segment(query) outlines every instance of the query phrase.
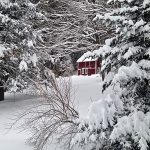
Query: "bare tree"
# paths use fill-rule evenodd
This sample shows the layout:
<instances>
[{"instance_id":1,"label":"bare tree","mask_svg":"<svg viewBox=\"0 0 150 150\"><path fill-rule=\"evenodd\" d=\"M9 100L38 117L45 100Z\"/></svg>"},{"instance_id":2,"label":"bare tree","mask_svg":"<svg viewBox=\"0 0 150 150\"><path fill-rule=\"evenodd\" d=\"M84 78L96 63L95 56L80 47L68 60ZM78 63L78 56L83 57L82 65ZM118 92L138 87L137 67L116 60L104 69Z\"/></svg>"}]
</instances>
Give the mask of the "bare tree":
<instances>
[{"instance_id":1,"label":"bare tree","mask_svg":"<svg viewBox=\"0 0 150 150\"><path fill-rule=\"evenodd\" d=\"M21 128L23 127L24 130L28 130L32 131L32 137L28 140L29 142L30 143L34 145L37 150L41 150L46 144L47 143L53 139L53 137L57 139L60 143L60 140L65 139L63 142L67 147L68 150L69 148L72 137L77 130L75 123L74 125L74 120L78 118L78 113L75 108L74 101L72 97L73 95L71 85L71 80L68 78L62 78L56 79L54 75L51 71L48 70L44 73L48 76L47 83L47 87L46 89L44 85L39 82L35 82L38 92L39 96L40 96L44 99L37 106L29 109L20 116L17 120L18 122L21 119L25 120L23 124L21 124Z\"/></svg>"},{"instance_id":2,"label":"bare tree","mask_svg":"<svg viewBox=\"0 0 150 150\"><path fill-rule=\"evenodd\" d=\"M94 2L85 0L41 0L37 5L40 10L44 11L46 16L47 20L41 24L40 23L35 25L35 28L37 28L38 32L41 36L37 45L36 44L36 48L42 52L44 57L47 58L49 54L54 58L59 58L62 65L54 63L59 69L62 75L67 69L65 68L66 62L70 61L69 64L70 66L72 60L69 56L73 53L79 54L78 59L84 52L88 51L92 51L99 48L100 46L104 44L105 40L106 39L112 36L113 32L112 28L104 26L102 23L93 20L97 13L104 14L105 12L109 12L112 8L106 7L106 1L103 0ZM55 67L51 69L55 70ZM38 29L41 28L41 30Z\"/></svg>"}]
</instances>

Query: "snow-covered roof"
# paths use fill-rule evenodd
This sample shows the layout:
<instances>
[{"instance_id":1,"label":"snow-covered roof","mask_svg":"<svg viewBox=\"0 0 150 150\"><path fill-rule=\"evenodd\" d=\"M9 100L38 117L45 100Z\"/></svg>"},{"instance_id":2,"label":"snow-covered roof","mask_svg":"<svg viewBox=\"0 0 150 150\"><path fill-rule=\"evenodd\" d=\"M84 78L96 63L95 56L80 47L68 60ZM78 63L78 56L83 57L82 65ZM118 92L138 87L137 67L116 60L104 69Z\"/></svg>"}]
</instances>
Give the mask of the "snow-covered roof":
<instances>
[{"instance_id":1,"label":"snow-covered roof","mask_svg":"<svg viewBox=\"0 0 150 150\"><path fill-rule=\"evenodd\" d=\"M83 62L92 61L96 61L98 58L95 54L89 51L85 53L76 61L79 62Z\"/></svg>"}]
</instances>

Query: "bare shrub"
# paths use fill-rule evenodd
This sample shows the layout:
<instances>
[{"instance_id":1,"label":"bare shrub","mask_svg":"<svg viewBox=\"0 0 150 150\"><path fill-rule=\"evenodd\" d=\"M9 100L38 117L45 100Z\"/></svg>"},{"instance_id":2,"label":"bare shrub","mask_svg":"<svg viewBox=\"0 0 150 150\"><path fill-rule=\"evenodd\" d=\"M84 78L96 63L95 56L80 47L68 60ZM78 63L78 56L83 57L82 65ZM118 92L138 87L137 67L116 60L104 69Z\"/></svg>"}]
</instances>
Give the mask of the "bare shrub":
<instances>
[{"instance_id":1,"label":"bare shrub","mask_svg":"<svg viewBox=\"0 0 150 150\"><path fill-rule=\"evenodd\" d=\"M57 142L59 142L63 139L66 139L62 141L67 147L68 150L70 146L70 142L72 137L76 131L76 126L73 121L74 119L78 118L78 113L75 109L74 102L72 97L72 93L71 80L68 78L62 78L56 79L54 75L54 74L47 70L46 75L47 73L47 88L45 88L45 86L41 84L36 84L38 91L39 95L44 99L40 102L38 106L34 107L31 109L29 109L20 116L18 120L22 119L23 117L24 122L21 126L24 130L28 130L28 129L32 131L32 135L30 139L28 141L29 143L34 145L37 150L40 150L44 148L44 146L54 138L56 139L57 137Z\"/></svg>"}]
</instances>

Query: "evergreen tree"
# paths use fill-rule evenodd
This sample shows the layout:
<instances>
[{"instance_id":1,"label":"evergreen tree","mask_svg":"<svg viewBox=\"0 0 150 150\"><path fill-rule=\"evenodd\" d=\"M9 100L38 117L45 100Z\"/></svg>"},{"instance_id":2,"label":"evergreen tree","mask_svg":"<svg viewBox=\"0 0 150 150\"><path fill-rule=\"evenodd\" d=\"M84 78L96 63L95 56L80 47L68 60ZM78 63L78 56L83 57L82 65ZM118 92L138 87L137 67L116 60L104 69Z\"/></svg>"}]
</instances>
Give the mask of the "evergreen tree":
<instances>
[{"instance_id":1,"label":"evergreen tree","mask_svg":"<svg viewBox=\"0 0 150 150\"><path fill-rule=\"evenodd\" d=\"M85 144L88 139L94 145L93 147L104 150L106 149L123 150L121 149L138 150L146 150L150 149L150 88L149 84L150 76L150 20L150 0L109 0L109 4L115 3L120 7L114 10L110 13L106 13L105 15L97 15L94 20L100 19L105 23L110 25L116 28L116 34L113 38L105 40L105 45L95 52L97 55L102 54L104 58L102 70L105 74L103 89L103 94L112 93L104 99L94 103L90 108L88 119L85 121L79 121L79 129L81 133L77 135L74 139L73 143ZM80 138L76 138L79 136L80 134ZM108 73L106 76L106 72Z\"/></svg>"},{"instance_id":2,"label":"evergreen tree","mask_svg":"<svg viewBox=\"0 0 150 150\"><path fill-rule=\"evenodd\" d=\"M0 58L0 81L2 86L5 86L7 78L8 80L8 77L12 88L13 87L15 83L15 88L10 89L14 91L19 90L19 87L23 89L25 81L30 81L26 79L32 78L38 76L33 73L37 72L36 66L37 60L36 54L40 55L35 46L40 35L39 35L37 30L34 27L34 26L38 20L39 23L44 21L44 16L36 9L36 5L35 5L30 2L25 0L20 1L15 1L9 2L11 1L1 1L0 4ZM28 70L28 72L24 72Z\"/></svg>"}]
</instances>

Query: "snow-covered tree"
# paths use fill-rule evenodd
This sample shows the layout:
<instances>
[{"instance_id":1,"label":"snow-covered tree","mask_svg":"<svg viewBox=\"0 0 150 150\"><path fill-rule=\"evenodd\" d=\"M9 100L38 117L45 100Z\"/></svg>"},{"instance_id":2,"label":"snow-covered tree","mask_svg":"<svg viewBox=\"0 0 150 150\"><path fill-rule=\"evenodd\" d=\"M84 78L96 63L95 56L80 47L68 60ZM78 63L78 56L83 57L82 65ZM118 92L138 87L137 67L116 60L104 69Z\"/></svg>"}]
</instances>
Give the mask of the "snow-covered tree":
<instances>
[{"instance_id":1,"label":"snow-covered tree","mask_svg":"<svg viewBox=\"0 0 150 150\"><path fill-rule=\"evenodd\" d=\"M26 78L35 77L38 75L32 75L36 72L33 71L36 70L36 66L37 60L36 54L40 54L39 53L35 46L40 35L39 35L37 30L34 27L37 22L40 23L44 22L45 18L36 8L36 5L33 4L29 1L24 0L20 1L21 0L18 0L14 1L0 1L0 55L0 82L2 82L2 86L5 83L8 77L14 80L21 81L23 86L24 81L22 80ZM23 73L26 72L26 75Z\"/></svg>"},{"instance_id":2,"label":"snow-covered tree","mask_svg":"<svg viewBox=\"0 0 150 150\"><path fill-rule=\"evenodd\" d=\"M116 34L113 38L105 40L105 45L95 52L97 54L102 54L104 58L103 62L102 71L105 75L104 83L103 88L103 94L107 95L106 98L97 102L93 103L89 110L88 118L82 120L80 119L75 122L79 125L79 132L72 141L73 143L86 144L90 141L95 149L101 149L106 150L111 149L123 150L121 149L134 150L132 149L146 150L150 149L150 88L149 84L150 78L150 21L149 17L150 15L150 0L109 0L108 3L110 4L115 3L120 7L116 9L111 12L104 15L98 14L93 20L101 19L103 22L116 28Z\"/></svg>"}]
</instances>

